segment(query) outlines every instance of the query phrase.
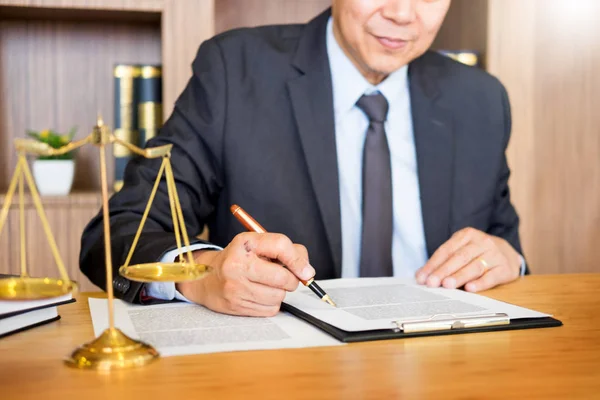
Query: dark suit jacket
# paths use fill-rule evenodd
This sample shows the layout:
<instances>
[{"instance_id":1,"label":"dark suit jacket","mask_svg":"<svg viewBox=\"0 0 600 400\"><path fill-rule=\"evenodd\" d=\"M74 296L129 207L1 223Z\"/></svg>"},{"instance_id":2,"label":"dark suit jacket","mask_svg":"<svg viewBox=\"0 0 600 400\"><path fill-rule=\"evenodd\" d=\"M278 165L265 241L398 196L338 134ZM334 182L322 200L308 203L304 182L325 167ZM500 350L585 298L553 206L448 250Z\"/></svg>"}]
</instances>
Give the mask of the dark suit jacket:
<instances>
[{"instance_id":1,"label":"dark suit jacket","mask_svg":"<svg viewBox=\"0 0 600 400\"><path fill-rule=\"evenodd\" d=\"M229 31L203 43L193 63L193 76L177 101L172 115L149 147L173 143L172 162L188 231L191 237L199 234L206 223L210 229L210 242L223 246L244 229L230 213L229 206L237 202L270 231L283 233L307 247L318 279L340 277L342 262L340 208L331 76L326 47L326 26L331 11L327 11L307 24L272 26ZM497 80L481 70L465 66L429 51L409 65L409 78L423 217L427 247L429 256L457 230L469 226L505 238L519 253L518 217L510 201L508 185L509 173L505 153L511 129L510 110L506 91ZM135 159L126 168L124 188L110 199L111 234L115 294L128 301L138 301L141 285L122 278L116 272L126 258L158 170L160 160ZM163 181L133 259L133 264L156 261L175 244L166 187ZM106 288L101 215L90 222L83 235L80 268L96 285Z\"/></svg>"}]
</instances>

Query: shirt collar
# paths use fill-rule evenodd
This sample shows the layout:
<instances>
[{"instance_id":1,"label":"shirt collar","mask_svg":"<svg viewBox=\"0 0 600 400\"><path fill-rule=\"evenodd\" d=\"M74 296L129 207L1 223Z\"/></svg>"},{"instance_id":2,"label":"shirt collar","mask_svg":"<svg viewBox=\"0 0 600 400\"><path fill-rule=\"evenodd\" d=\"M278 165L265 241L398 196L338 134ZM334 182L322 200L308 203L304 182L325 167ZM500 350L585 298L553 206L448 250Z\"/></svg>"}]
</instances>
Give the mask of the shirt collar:
<instances>
[{"instance_id":1,"label":"shirt collar","mask_svg":"<svg viewBox=\"0 0 600 400\"><path fill-rule=\"evenodd\" d=\"M373 85L366 80L350 60L345 54L335 38L333 31L333 21L330 16L327 27L327 35L326 40L328 56L330 65L333 89L334 111L337 114L346 112L352 109L363 94L370 94L378 91L384 95L390 105L398 100L403 94L408 95L407 76L408 66L404 66L391 74L382 82L378 85Z\"/></svg>"}]
</instances>

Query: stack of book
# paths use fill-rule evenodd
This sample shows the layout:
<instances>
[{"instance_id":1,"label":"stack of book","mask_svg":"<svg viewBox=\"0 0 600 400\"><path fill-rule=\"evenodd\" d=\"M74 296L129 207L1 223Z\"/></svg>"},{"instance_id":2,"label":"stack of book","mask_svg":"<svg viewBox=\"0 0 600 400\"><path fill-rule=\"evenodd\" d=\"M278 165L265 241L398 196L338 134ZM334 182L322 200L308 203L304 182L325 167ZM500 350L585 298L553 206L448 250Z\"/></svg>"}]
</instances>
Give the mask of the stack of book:
<instances>
[{"instance_id":1,"label":"stack of book","mask_svg":"<svg viewBox=\"0 0 600 400\"><path fill-rule=\"evenodd\" d=\"M57 307L60 305L71 303L75 301L70 293L67 295L49 299L33 301L0 301L0 338L6 336L55 321L60 319Z\"/></svg>"},{"instance_id":2,"label":"stack of book","mask_svg":"<svg viewBox=\"0 0 600 400\"><path fill-rule=\"evenodd\" d=\"M162 103L162 68L157 65L145 65L119 64L114 67L115 96L114 97L115 111L114 122L114 135L122 140L140 147L144 147L147 141L156 135L163 122ZM114 145L115 167L115 182L114 188L117 192L122 187L125 167L133 155L128 149L120 145Z\"/></svg>"}]
</instances>

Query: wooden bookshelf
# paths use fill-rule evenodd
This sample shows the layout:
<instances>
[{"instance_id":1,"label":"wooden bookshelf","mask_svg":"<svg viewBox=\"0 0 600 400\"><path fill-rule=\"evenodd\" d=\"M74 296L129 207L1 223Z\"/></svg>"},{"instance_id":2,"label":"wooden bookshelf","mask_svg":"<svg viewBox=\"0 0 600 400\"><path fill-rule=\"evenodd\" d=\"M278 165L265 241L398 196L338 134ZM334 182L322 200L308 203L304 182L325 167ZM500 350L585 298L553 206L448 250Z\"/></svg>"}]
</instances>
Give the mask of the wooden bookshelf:
<instances>
[{"instance_id":1,"label":"wooden bookshelf","mask_svg":"<svg viewBox=\"0 0 600 400\"><path fill-rule=\"evenodd\" d=\"M16 160L12 144L14 138L24 136L26 129L39 130L49 128L66 131L72 126L79 126L78 138L88 134L99 111L109 125L113 125L113 84L112 68L115 63L143 63L164 65L163 98L165 115L169 115L176 97L191 75L190 64L200 43L214 34L214 2L210 0L34 0L28 1L0 0L0 93L4 94L0 100L0 194L6 191ZM44 197L43 203L62 256L72 278L78 281L83 291L96 289L79 271L78 260L81 234L85 226L99 210L101 205L98 150L93 147L80 149L76 156L76 174L73 194L63 197ZM32 276L57 276L57 271L31 199L27 195L26 205L28 263ZM7 224L0 236L0 273L19 273L18 211L16 202L10 209ZM113 163L109 161L109 177L113 176ZM0 204L5 202L2 194Z\"/></svg>"},{"instance_id":2,"label":"wooden bookshelf","mask_svg":"<svg viewBox=\"0 0 600 400\"><path fill-rule=\"evenodd\" d=\"M113 125L113 93L112 68L115 63L137 63L162 64L166 73L163 79L164 113L169 116L176 97L190 77L190 63L200 42L213 35L213 1L197 0L122 0L32 1L0 0L0 92L4 94L0 102L0 143L7 144L0 148L0 191L5 190L15 165L15 154L10 144L14 138L23 136L26 129L40 130L50 128L65 132L72 126L79 126L79 137L85 136L92 127L97 113L101 113L109 125ZM78 151L74 187L79 190L96 190L100 188L97 149L85 148ZM109 177L112 177L112 163L109 163Z\"/></svg>"},{"instance_id":3,"label":"wooden bookshelf","mask_svg":"<svg viewBox=\"0 0 600 400\"><path fill-rule=\"evenodd\" d=\"M88 10L104 10L127 11L152 12L161 13L164 9L169 0L2 0L0 3L1 6L8 6L21 7L25 9L40 8L63 10L71 10L75 9Z\"/></svg>"},{"instance_id":4,"label":"wooden bookshelf","mask_svg":"<svg viewBox=\"0 0 600 400\"><path fill-rule=\"evenodd\" d=\"M62 131L78 126L78 137L88 134L98 112L102 114L108 125L113 126L113 97L112 66L116 63L146 63L163 65L163 107L165 119L169 116L176 98L186 85L191 73L190 65L201 42L219 31L250 25L306 21L330 5L330 0L42 0L0 0L0 92L4 94L0 101L0 165L0 192L5 191L17 160L11 145L14 138L23 136L27 129L40 130L50 128ZM96 192L100 187L97 149L84 147L77 153L74 189ZM108 177L113 177L113 165L109 163Z\"/></svg>"}]
</instances>

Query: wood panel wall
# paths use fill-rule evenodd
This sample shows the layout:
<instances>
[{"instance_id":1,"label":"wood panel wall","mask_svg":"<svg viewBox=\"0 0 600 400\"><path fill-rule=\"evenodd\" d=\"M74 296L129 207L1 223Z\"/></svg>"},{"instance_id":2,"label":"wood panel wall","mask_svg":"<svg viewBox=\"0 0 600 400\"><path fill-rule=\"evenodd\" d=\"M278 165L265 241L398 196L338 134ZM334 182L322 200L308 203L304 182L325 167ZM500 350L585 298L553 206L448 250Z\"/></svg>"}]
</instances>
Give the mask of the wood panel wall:
<instances>
[{"instance_id":1,"label":"wood panel wall","mask_svg":"<svg viewBox=\"0 0 600 400\"><path fill-rule=\"evenodd\" d=\"M73 126L79 126L78 138L86 137L95 121L97 113L101 113L109 125L113 127L113 85L112 70L115 63L161 63L160 26L153 24L143 24L82 21L0 20L0 124L0 192L6 189L17 159L12 146L13 138L24 137L27 129L40 130L49 128L65 132ZM74 187L80 190L100 190L98 150L92 146L78 150ZM109 176L113 177L112 168L113 162L109 162Z\"/></svg>"},{"instance_id":2,"label":"wood panel wall","mask_svg":"<svg viewBox=\"0 0 600 400\"><path fill-rule=\"evenodd\" d=\"M219 33L233 28L273 24L296 23L306 22L316 16L331 5L331 0L217 0L215 6L215 22L216 32Z\"/></svg>"},{"instance_id":3,"label":"wood panel wall","mask_svg":"<svg viewBox=\"0 0 600 400\"><path fill-rule=\"evenodd\" d=\"M165 120L171 114L175 101L185 87L191 75L191 64L195 57L200 44L214 35L215 29L215 0L166 0L165 9L162 16L163 81L163 99Z\"/></svg>"},{"instance_id":4,"label":"wood panel wall","mask_svg":"<svg viewBox=\"0 0 600 400\"><path fill-rule=\"evenodd\" d=\"M489 53L489 71L500 78L507 88L511 99L513 115L513 134L508 153L513 173L511 181L512 196L522 219L521 233L525 252L534 273L585 272L600 272L600 149L600 48L600 26L596 18L600 13L600 2L593 0L527 0L490 0Z\"/></svg>"}]
</instances>

